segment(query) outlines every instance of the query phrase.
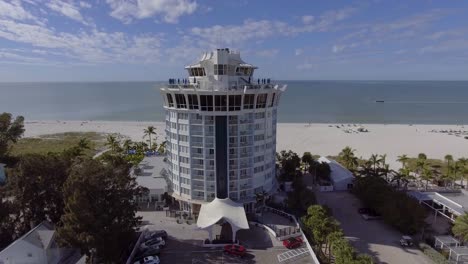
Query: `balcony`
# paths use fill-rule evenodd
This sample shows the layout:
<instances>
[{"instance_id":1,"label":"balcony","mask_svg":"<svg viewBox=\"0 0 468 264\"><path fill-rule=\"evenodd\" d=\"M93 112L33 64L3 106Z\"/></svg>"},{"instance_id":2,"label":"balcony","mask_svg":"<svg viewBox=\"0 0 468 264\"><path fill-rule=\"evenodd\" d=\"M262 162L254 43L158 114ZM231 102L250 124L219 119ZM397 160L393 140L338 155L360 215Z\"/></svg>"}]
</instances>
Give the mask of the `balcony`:
<instances>
[{"instance_id":1,"label":"balcony","mask_svg":"<svg viewBox=\"0 0 468 264\"><path fill-rule=\"evenodd\" d=\"M201 141L192 141L191 144L193 147L203 147L203 142Z\"/></svg>"},{"instance_id":2,"label":"balcony","mask_svg":"<svg viewBox=\"0 0 468 264\"><path fill-rule=\"evenodd\" d=\"M196 153L191 153L191 157L198 158L204 158L204 157L203 153L198 153L194 152Z\"/></svg>"},{"instance_id":3,"label":"balcony","mask_svg":"<svg viewBox=\"0 0 468 264\"><path fill-rule=\"evenodd\" d=\"M192 199L197 200L204 200L204 198L205 200L204 195L194 195L193 194Z\"/></svg>"},{"instance_id":4,"label":"balcony","mask_svg":"<svg viewBox=\"0 0 468 264\"><path fill-rule=\"evenodd\" d=\"M203 170L204 169L204 165L202 164L192 164L192 168L194 169L198 169Z\"/></svg>"},{"instance_id":5,"label":"balcony","mask_svg":"<svg viewBox=\"0 0 468 264\"><path fill-rule=\"evenodd\" d=\"M208 191L213 192L215 191L215 187L213 186L209 186L205 189Z\"/></svg>"},{"instance_id":6,"label":"balcony","mask_svg":"<svg viewBox=\"0 0 468 264\"><path fill-rule=\"evenodd\" d=\"M206 168L206 170L214 170L215 168L215 166L209 165L207 165Z\"/></svg>"},{"instance_id":7,"label":"balcony","mask_svg":"<svg viewBox=\"0 0 468 264\"><path fill-rule=\"evenodd\" d=\"M204 181L204 176L202 175L194 175L193 177L192 175L192 180L199 180Z\"/></svg>"},{"instance_id":8,"label":"balcony","mask_svg":"<svg viewBox=\"0 0 468 264\"><path fill-rule=\"evenodd\" d=\"M214 159L214 154L206 154L205 157L205 159Z\"/></svg>"},{"instance_id":9,"label":"balcony","mask_svg":"<svg viewBox=\"0 0 468 264\"><path fill-rule=\"evenodd\" d=\"M203 130L190 130L190 134L193 136L203 136Z\"/></svg>"},{"instance_id":10,"label":"balcony","mask_svg":"<svg viewBox=\"0 0 468 264\"><path fill-rule=\"evenodd\" d=\"M198 191L204 191L204 186L202 185L192 185L192 189Z\"/></svg>"}]
</instances>

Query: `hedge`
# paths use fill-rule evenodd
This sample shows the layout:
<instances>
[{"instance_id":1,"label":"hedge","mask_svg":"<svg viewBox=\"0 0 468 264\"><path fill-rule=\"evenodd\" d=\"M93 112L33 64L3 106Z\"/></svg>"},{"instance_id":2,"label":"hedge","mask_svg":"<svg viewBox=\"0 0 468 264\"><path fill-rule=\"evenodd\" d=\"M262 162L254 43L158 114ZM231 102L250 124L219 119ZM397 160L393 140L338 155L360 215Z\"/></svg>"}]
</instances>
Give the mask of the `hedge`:
<instances>
[{"instance_id":1,"label":"hedge","mask_svg":"<svg viewBox=\"0 0 468 264\"><path fill-rule=\"evenodd\" d=\"M422 242L420 242L419 245L419 247L423 253L431 259L434 263L439 264L447 264L449 263L447 259L440 253L436 250L427 244Z\"/></svg>"}]
</instances>

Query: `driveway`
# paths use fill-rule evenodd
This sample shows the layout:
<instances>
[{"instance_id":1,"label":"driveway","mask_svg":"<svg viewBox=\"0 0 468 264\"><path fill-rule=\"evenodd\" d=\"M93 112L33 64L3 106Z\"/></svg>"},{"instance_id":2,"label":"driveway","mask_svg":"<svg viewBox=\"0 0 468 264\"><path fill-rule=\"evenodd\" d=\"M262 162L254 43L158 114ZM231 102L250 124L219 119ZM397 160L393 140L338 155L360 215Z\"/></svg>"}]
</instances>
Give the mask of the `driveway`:
<instances>
[{"instance_id":1,"label":"driveway","mask_svg":"<svg viewBox=\"0 0 468 264\"><path fill-rule=\"evenodd\" d=\"M340 223L345 235L350 241L353 246L361 253L372 255L377 263L392 264L398 264L402 263L409 264L429 264L433 262L424 255L421 251L414 248L402 248L399 244L399 240L402 234L388 226L379 220L375 220L365 221L357 211L360 206L360 202L355 196L348 192L316 192L318 202L323 205L326 205L332 209L333 215Z\"/></svg>"}]
</instances>

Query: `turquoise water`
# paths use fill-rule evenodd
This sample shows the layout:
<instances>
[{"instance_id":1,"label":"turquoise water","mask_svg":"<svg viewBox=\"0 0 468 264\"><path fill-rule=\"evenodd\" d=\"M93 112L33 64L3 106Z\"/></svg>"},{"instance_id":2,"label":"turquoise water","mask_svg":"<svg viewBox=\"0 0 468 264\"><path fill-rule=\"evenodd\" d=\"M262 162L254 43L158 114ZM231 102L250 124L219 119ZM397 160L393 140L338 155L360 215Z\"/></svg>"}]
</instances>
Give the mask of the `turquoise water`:
<instances>
[{"instance_id":1,"label":"turquoise water","mask_svg":"<svg viewBox=\"0 0 468 264\"><path fill-rule=\"evenodd\" d=\"M278 115L279 122L359 123L392 123L449 124L468 124L468 81L282 81L289 86L281 99ZM111 120L134 121L162 121L164 113L158 88L162 86L164 82L122 82L84 83L0 83L0 112L10 112L23 115L30 120ZM376 100L384 100L386 103L377 103Z\"/></svg>"}]
</instances>

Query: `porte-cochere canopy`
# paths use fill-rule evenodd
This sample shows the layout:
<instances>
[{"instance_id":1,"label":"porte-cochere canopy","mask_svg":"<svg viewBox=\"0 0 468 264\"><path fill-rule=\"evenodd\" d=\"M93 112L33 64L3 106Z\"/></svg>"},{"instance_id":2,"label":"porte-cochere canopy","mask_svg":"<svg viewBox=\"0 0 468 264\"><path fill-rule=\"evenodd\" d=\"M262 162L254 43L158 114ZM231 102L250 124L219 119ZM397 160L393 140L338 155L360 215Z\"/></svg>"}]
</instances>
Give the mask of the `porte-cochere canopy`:
<instances>
[{"instance_id":1,"label":"porte-cochere canopy","mask_svg":"<svg viewBox=\"0 0 468 264\"><path fill-rule=\"evenodd\" d=\"M246 215L243 205L235 202L228 198L222 199L215 198L212 202L202 205L200 211L199 216L197 222L197 226L202 229L206 229L211 227L215 224L222 220L226 221L231 225L233 233L233 238L235 238L235 234L238 230L243 229L249 229L249 226Z\"/></svg>"}]
</instances>

